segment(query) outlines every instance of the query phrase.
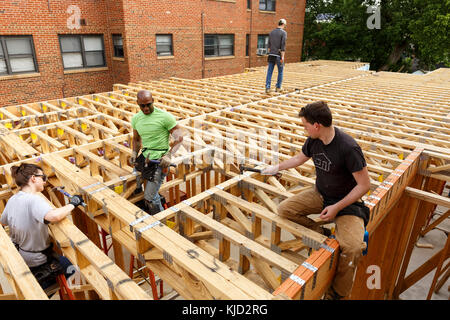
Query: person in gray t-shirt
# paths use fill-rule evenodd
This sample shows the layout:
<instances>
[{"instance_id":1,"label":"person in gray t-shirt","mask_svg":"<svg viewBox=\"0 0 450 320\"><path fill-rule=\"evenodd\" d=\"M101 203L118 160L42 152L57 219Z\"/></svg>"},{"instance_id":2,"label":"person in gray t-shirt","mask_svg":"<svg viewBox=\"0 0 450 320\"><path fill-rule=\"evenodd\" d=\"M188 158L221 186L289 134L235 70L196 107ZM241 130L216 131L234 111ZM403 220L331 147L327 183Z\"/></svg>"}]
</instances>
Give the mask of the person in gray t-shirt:
<instances>
[{"instance_id":1,"label":"person in gray t-shirt","mask_svg":"<svg viewBox=\"0 0 450 320\"><path fill-rule=\"evenodd\" d=\"M47 258L44 254L40 252L47 248L50 244L50 240L47 226L44 221L45 215L53 209L48 203L37 194L20 191L10 198L0 219L1 223L9 226L11 239L13 243L17 245L20 253L29 267L35 267L47 262Z\"/></svg>"},{"instance_id":2,"label":"person in gray t-shirt","mask_svg":"<svg viewBox=\"0 0 450 320\"><path fill-rule=\"evenodd\" d=\"M40 194L44 189L47 177L39 166L32 164L26 164L24 163L19 166L12 166L11 171L12 175L16 183L19 187L20 191L11 197L8 201L0 218L0 224L9 226L11 240L16 246L27 265L32 269L44 265L48 262L47 256L42 251L48 249L51 243L49 236L47 223L62 221L76 206L82 203L82 197L77 195L72 197L69 204L63 207L54 210L50 205ZM70 265L67 259L61 265Z\"/></svg>"},{"instance_id":3,"label":"person in gray t-shirt","mask_svg":"<svg viewBox=\"0 0 450 320\"><path fill-rule=\"evenodd\" d=\"M270 32L269 37L268 46L269 44L268 67L266 79L266 93L270 92L271 81L274 68L275 64L277 64L278 72L278 76L276 86L276 90L277 92L281 91L281 87L283 78L284 60L286 42L287 38L287 34L284 29L286 26L286 19L280 19L278 23L278 27Z\"/></svg>"}]
</instances>

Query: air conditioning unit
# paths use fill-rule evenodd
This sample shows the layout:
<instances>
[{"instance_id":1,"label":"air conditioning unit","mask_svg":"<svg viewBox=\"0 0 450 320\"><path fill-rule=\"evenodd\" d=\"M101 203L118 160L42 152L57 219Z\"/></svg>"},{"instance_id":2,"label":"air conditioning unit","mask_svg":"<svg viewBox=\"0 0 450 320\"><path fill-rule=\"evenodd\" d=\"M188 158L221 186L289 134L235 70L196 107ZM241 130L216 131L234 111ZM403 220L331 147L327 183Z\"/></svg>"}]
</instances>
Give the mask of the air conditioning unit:
<instances>
[{"instance_id":1,"label":"air conditioning unit","mask_svg":"<svg viewBox=\"0 0 450 320\"><path fill-rule=\"evenodd\" d=\"M266 55L267 53L267 48L257 48L257 50L256 54L259 55Z\"/></svg>"}]
</instances>

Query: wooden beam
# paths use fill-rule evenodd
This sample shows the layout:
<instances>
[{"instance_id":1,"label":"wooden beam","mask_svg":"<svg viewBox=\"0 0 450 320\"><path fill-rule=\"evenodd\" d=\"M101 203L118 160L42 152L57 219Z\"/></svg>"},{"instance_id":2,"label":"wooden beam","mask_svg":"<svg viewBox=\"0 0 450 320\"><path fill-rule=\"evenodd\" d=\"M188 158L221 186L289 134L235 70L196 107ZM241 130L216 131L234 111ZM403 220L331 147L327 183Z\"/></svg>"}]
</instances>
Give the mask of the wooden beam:
<instances>
[{"instance_id":1,"label":"wooden beam","mask_svg":"<svg viewBox=\"0 0 450 320\"><path fill-rule=\"evenodd\" d=\"M449 208L450 208L450 199L447 197L445 197L435 194L414 188L408 187L407 186L406 191L410 196L422 200L442 206Z\"/></svg>"},{"instance_id":2,"label":"wooden beam","mask_svg":"<svg viewBox=\"0 0 450 320\"><path fill-rule=\"evenodd\" d=\"M220 234L229 241L237 245L241 246L250 251L250 254L264 260L268 263L277 267L286 272L292 272L299 266L276 254L272 251L245 237L239 233L222 225L222 224L204 215L200 212L187 206L180 209L184 213L189 216L197 222L208 228L210 228L215 232Z\"/></svg>"},{"instance_id":3,"label":"wooden beam","mask_svg":"<svg viewBox=\"0 0 450 320\"><path fill-rule=\"evenodd\" d=\"M0 262L5 272L10 274L14 283L10 283L16 291L14 295L19 299L36 300L47 300L48 298L44 292L19 253L2 227L0 227Z\"/></svg>"}]
</instances>

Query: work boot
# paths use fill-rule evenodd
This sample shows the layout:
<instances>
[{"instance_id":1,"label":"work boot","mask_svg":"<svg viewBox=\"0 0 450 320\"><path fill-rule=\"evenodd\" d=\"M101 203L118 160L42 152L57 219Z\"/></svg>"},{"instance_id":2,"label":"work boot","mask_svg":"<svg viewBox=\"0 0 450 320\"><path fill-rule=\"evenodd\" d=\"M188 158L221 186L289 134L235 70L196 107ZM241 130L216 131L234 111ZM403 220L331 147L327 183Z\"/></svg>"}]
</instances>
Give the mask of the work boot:
<instances>
[{"instance_id":1,"label":"work boot","mask_svg":"<svg viewBox=\"0 0 450 320\"><path fill-rule=\"evenodd\" d=\"M321 233L327 237L330 237L332 235L331 230L328 230L330 229L324 227L320 227L321 229Z\"/></svg>"},{"instance_id":2,"label":"work boot","mask_svg":"<svg viewBox=\"0 0 450 320\"><path fill-rule=\"evenodd\" d=\"M322 299L323 300L340 300L345 297L339 295L332 287L333 286L330 286L327 291L324 295Z\"/></svg>"},{"instance_id":3,"label":"work boot","mask_svg":"<svg viewBox=\"0 0 450 320\"><path fill-rule=\"evenodd\" d=\"M139 188L136 188L133 194L136 195L140 194L142 191L143 193L143 191L142 187L137 187Z\"/></svg>"},{"instance_id":4,"label":"work boot","mask_svg":"<svg viewBox=\"0 0 450 320\"><path fill-rule=\"evenodd\" d=\"M147 213L150 213L148 214L153 215L159 213L160 211L159 205L147 200L145 200L145 203L148 210Z\"/></svg>"},{"instance_id":5,"label":"work boot","mask_svg":"<svg viewBox=\"0 0 450 320\"><path fill-rule=\"evenodd\" d=\"M276 91L277 92L281 92L282 91L281 88L276 88L275 92Z\"/></svg>"},{"instance_id":6,"label":"work boot","mask_svg":"<svg viewBox=\"0 0 450 320\"><path fill-rule=\"evenodd\" d=\"M266 88L265 91L266 94L269 94L270 92L270 88Z\"/></svg>"},{"instance_id":7,"label":"work boot","mask_svg":"<svg viewBox=\"0 0 450 320\"><path fill-rule=\"evenodd\" d=\"M59 283L55 282L55 283L51 285L45 289L44 290L45 294L50 298L60 289Z\"/></svg>"}]
</instances>

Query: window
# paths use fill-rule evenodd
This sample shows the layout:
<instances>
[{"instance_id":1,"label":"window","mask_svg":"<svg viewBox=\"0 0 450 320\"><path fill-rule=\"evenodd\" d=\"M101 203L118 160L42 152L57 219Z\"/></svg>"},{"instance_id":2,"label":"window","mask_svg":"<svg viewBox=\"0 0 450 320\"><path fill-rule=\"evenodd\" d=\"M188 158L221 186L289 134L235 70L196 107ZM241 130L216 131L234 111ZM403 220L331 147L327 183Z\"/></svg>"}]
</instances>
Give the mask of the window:
<instances>
[{"instance_id":1,"label":"window","mask_svg":"<svg viewBox=\"0 0 450 320\"><path fill-rule=\"evenodd\" d=\"M247 0L247 9L251 9L251 4L252 0Z\"/></svg>"},{"instance_id":2,"label":"window","mask_svg":"<svg viewBox=\"0 0 450 320\"><path fill-rule=\"evenodd\" d=\"M257 55L264 55L268 53L268 49L269 35L258 35L257 50Z\"/></svg>"},{"instance_id":3,"label":"window","mask_svg":"<svg viewBox=\"0 0 450 320\"><path fill-rule=\"evenodd\" d=\"M164 35L156 35L156 40L157 56L172 56L173 54L172 36L171 34L168 34Z\"/></svg>"},{"instance_id":4,"label":"window","mask_svg":"<svg viewBox=\"0 0 450 320\"><path fill-rule=\"evenodd\" d=\"M246 34L246 56L249 56L249 51L250 35L248 34Z\"/></svg>"},{"instance_id":5,"label":"window","mask_svg":"<svg viewBox=\"0 0 450 320\"><path fill-rule=\"evenodd\" d=\"M0 36L0 75L36 72L38 71L32 36Z\"/></svg>"},{"instance_id":6,"label":"window","mask_svg":"<svg viewBox=\"0 0 450 320\"><path fill-rule=\"evenodd\" d=\"M123 46L123 42L122 35L116 34L114 34L113 37L114 56L115 57L123 58L124 56Z\"/></svg>"},{"instance_id":7,"label":"window","mask_svg":"<svg viewBox=\"0 0 450 320\"><path fill-rule=\"evenodd\" d=\"M95 67L101 67L106 65L105 60L103 39L103 35L60 35L59 37L63 61L64 69L86 68Z\"/></svg>"},{"instance_id":8,"label":"window","mask_svg":"<svg viewBox=\"0 0 450 320\"><path fill-rule=\"evenodd\" d=\"M265 11L275 11L275 7L276 1L274 0L259 0L259 9Z\"/></svg>"},{"instance_id":9,"label":"window","mask_svg":"<svg viewBox=\"0 0 450 320\"><path fill-rule=\"evenodd\" d=\"M205 35L204 42L204 53L205 57L222 56L230 56L234 55L234 35Z\"/></svg>"}]
</instances>

